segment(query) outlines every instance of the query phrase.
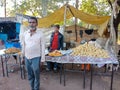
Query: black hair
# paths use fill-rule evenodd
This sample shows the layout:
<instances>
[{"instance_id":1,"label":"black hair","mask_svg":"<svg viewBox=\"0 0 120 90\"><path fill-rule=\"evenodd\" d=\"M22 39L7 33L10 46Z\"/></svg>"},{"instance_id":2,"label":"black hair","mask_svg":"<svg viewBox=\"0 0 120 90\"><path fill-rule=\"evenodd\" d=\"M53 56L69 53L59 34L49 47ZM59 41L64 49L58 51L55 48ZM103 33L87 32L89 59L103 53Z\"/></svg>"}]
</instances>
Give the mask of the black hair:
<instances>
[{"instance_id":1,"label":"black hair","mask_svg":"<svg viewBox=\"0 0 120 90\"><path fill-rule=\"evenodd\" d=\"M37 22L35 23L38 23L38 21L36 17L31 17L27 20L30 21L28 20L33 19Z\"/></svg>"},{"instance_id":2,"label":"black hair","mask_svg":"<svg viewBox=\"0 0 120 90\"><path fill-rule=\"evenodd\" d=\"M52 27L57 27L59 30L60 26L60 25L57 24Z\"/></svg>"},{"instance_id":3,"label":"black hair","mask_svg":"<svg viewBox=\"0 0 120 90\"><path fill-rule=\"evenodd\" d=\"M49 27L53 27L54 25L53 24Z\"/></svg>"}]
</instances>

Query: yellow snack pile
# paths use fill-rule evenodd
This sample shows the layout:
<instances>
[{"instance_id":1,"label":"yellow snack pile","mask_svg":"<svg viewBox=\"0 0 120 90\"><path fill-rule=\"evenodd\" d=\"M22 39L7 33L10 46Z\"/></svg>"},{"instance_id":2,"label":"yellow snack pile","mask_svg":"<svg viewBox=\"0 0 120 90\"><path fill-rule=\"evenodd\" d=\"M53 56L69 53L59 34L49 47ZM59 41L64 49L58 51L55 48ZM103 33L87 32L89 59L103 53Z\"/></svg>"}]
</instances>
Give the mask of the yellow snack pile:
<instances>
[{"instance_id":1,"label":"yellow snack pile","mask_svg":"<svg viewBox=\"0 0 120 90\"><path fill-rule=\"evenodd\" d=\"M5 51L6 54L14 54L20 52L20 49L16 48L12 47L14 48L9 48L6 50Z\"/></svg>"},{"instance_id":2,"label":"yellow snack pile","mask_svg":"<svg viewBox=\"0 0 120 90\"><path fill-rule=\"evenodd\" d=\"M62 53L60 51L56 50L54 51L49 53L48 55L51 56L62 56Z\"/></svg>"},{"instance_id":3,"label":"yellow snack pile","mask_svg":"<svg viewBox=\"0 0 120 90\"><path fill-rule=\"evenodd\" d=\"M109 56L107 52L108 51L103 50L105 49L98 48L93 45L91 45L86 43L82 45L77 46L79 47L73 48L73 51L71 55L76 56L88 56L102 58L108 58Z\"/></svg>"}]
</instances>

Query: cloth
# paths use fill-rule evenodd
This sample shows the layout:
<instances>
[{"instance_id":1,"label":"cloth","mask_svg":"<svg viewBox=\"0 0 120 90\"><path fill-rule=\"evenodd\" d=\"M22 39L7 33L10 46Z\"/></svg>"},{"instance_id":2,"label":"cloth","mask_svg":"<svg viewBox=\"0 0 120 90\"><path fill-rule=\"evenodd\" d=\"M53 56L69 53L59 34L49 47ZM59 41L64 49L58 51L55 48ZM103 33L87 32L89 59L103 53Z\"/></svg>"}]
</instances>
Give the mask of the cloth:
<instances>
[{"instance_id":1,"label":"cloth","mask_svg":"<svg viewBox=\"0 0 120 90\"><path fill-rule=\"evenodd\" d=\"M83 39L84 40L81 40L80 44L85 44L87 41Z\"/></svg>"},{"instance_id":2,"label":"cloth","mask_svg":"<svg viewBox=\"0 0 120 90\"><path fill-rule=\"evenodd\" d=\"M24 40L23 38L24 42L23 40L22 51L23 55L28 59L30 59L41 56L41 61L44 62L45 60L45 44L44 37L43 33L39 30L35 30L37 31L31 36L30 35L30 30L29 30L25 32L24 35Z\"/></svg>"},{"instance_id":3,"label":"cloth","mask_svg":"<svg viewBox=\"0 0 120 90\"><path fill-rule=\"evenodd\" d=\"M90 68L90 64L87 64L86 66L86 70L88 70L89 72ZM85 66L83 63L81 66L82 71L83 69L84 71Z\"/></svg>"},{"instance_id":4,"label":"cloth","mask_svg":"<svg viewBox=\"0 0 120 90\"><path fill-rule=\"evenodd\" d=\"M89 30L85 30L85 33L89 35L91 35L93 33L93 29L87 29Z\"/></svg>"},{"instance_id":5,"label":"cloth","mask_svg":"<svg viewBox=\"0 0 120 90\"><path fill-rule=\"evenodd\" d=\"M52 44L52 50L56 50L58 47L58 34L54 34Z\"/></svg>"},{"instance_id":6,"label":"cloth","mask_svg":"<svg viewBox=\"0 0 120 90\"><path fill-rule=\"evenodd\" d=\"M78 56L66 55L59 57L54 57L46 56L46 61L54 62L61 63L70 63L83 64L107 64L111 63L114 64L118 64L118 60L116 56L114 54L110 53L109 54L110 57L108 58L100 58L85 56Z\"/></svg>"},{"instance_id":7,"label":"cloth","mask_svg":"<svg viewBox=\"0 0 120 90\"><path fill-rule=\"evenodd\" d=\"M41 57L37 57L35 58L29 59L25 58L25 63L28 74L28 79L30 83L31 89L32 90L40 90L39 86L40 88L40 67Z\"/></svg>"},{"instance_id":8,"label":"cloth","mask_svg":"<svg viewBox=\"0 0 120 90\"><path fill-rule=\"evenodd\" d=\"M107 41L107 38L103 38L101 37L96 39L96 44L98 44L102 47L100 48L105 48L105 45Z\"/></svg>"}]
</instances>

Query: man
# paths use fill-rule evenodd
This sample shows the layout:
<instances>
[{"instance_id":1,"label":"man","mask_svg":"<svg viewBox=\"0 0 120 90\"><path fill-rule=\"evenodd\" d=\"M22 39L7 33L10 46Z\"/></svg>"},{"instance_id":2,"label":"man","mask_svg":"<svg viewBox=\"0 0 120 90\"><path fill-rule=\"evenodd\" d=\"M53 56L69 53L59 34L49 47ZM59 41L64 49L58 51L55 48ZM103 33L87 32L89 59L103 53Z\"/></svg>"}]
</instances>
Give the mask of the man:
<instances>
[{"instance_id":1,"label":"man","mask_svg":"<svg viewBox=\"0 0 120 90\"><path fill-rule=\"evenodd\" d=\"M22 52L25 57L25 63L28 74L28 79L30 83L31 87L31 90L40 90L39 85L40 87L40 65L41 61L45 61L45 46L43 33L37 29L38 22L36 18L34 17L30 17L28 21L29 23L29 30L27 30L24 34L24 38L22 42L23 42L22 45Z\"/></svg>"},{"instance_id":2,"label":"man","mask_svg":"<svg viewBox=\"0 0 120 90\"><path fill-rule=\"evenodd\" d=\"M53 25L54 32L52 33L50 41L50 47L49 51L51 52L51 51L63 49L63 36L59 31L60 26L58 25ZM58 68L58 64L57 63L47 62L47 66L46 70L49 71L52 69L52 63L53 65L53 70L56 72Z\"/></svg>"}]
</instances>

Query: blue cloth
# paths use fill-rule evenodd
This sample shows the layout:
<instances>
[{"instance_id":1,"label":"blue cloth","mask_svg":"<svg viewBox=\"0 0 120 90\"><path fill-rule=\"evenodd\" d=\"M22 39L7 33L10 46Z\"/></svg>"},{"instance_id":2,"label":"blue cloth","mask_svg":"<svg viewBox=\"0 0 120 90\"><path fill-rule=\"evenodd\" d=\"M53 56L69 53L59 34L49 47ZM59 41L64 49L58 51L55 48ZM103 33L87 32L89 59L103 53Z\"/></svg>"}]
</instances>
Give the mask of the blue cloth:
<instances>
[{"instance_id":1,"label":"blue cloth","mask_svg":"<svg viewBox=\"0 0 120 90\"><path fill-rule=\"evenodd\" d=\"M25 58L25 63L28 74L28 78L31 88L31 90L40 90L39 86L40 88L40 67L41 57L35 57L37 58L29 59Z\"/></svg>"},{"instance_id":2,"label":"blue cloth","mask_svg":"<svg viewBox=\"0 0 120 90\"><path fill-rule=\"evenodd\" d=\"M7 41L8 37L8 35L6 34L0 34L0 39L4 41L4 42Z\"/></svg>"}]
</instances>

